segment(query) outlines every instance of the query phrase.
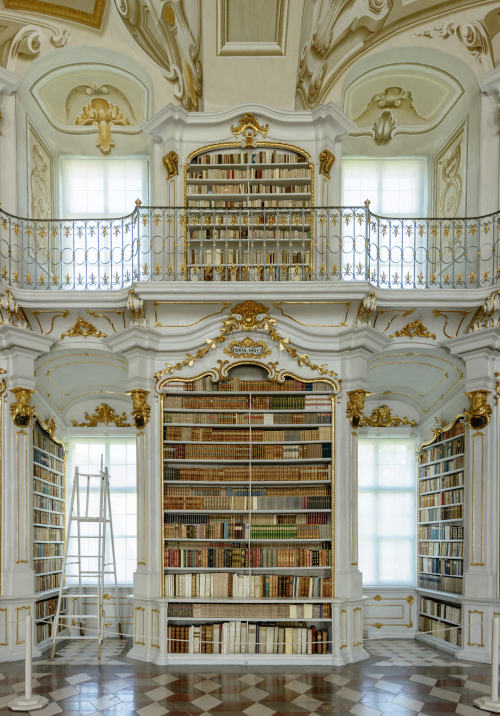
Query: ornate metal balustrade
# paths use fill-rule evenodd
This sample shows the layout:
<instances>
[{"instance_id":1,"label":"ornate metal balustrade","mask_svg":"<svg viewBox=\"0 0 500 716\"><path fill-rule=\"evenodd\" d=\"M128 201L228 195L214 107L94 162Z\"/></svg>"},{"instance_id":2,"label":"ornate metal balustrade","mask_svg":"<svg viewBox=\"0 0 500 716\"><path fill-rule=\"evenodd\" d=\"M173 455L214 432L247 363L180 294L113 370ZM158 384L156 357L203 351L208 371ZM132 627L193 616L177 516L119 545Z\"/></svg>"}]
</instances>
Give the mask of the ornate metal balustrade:
<instances>
[{"instance_id":1,"label":"ornate metal balustrade","mask_svg":"<svg viewBox=\"0 0 500 716\"><path fill-rule=\"evenodd\" d=\"M16 217L0 211L0 278L5 286L29 289L62 290L117 290L136 282L173 281L225 281L248 282L307 281L340 282L368 281L375 286L388 289L463 288L489 287L500 283L500 212L476 218L388 218L372 214L368 204L363 207L269 208L212 210L208 208L154 207L138 205L130 215L118 219L34 220Z\"/></svg>"}]
</instances>

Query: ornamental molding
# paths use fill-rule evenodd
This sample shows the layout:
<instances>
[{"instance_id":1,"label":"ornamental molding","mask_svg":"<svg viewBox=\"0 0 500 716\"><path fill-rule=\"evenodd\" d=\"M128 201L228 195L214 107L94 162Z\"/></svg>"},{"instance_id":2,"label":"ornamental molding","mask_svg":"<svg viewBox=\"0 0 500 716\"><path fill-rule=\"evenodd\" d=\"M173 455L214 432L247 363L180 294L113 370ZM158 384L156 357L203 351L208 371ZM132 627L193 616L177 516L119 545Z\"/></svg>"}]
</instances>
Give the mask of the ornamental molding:
<instances>
[{"instance_id":1,"label":"ornamental molding","mask_svg":"<svg viewBox=\"0 0 500 716\"><path fill-rule=\"evenodd\" d=\"M134 418L134 424L137 429L143 429L147 424L149 420L151 408L147 401L147 397L150 391L142 389L134 389L126 392L131 397L133 404L133 409L131 413Z\"/></svg>"},{"instance_id":2,"label":"ornamental molding","mask_svg":"<svg viewBox=\"0 0 500 716\"><path fill-rule=\"evenodd\" d=\"M125 116L117 105L113 104L103 97L93 97L88 104L84 105L75 119L75 126L96 126L98 134L96 145L103 154L109 154L111 148L115 146L114 140L111 133L111 125L130 126L130 122L129 118Z\"/></svg>"},{"instance_id":3,"label":"ornamental molding","mask_svg":"<svg viewBox=\"0 0 500 716\"><path fill-rule=\"evenodd\" d=\"M254 358L259 357L266 357L272 353L272 351L264 341L254 341L251 337L247 337L239 341L233 341L223 350L226 354L236 358L241 357L250 357Z\"/></svg>"},{"instance_id":4,"label":"ornamental molding","mask_svg":"<svg viewBox=\"0 0 500 716\"><path fill-rule=\"evenodd\" d=\"M487 297L483 305L477 309L465 333L473 333L481 331L482 329L494 327L500 325L500 316L496 315L496 312L500 310L500 290L495 290Z\"/></svg>"},{"instance_id":5,"label":"ornamental molding","mask_svg":"<svg viewBox=\"0 0 500 716\"><path fill-rule=\"evenodd\" d=\"M415 33L417 36L432 39L435 37L442 39L448 39L454 36L459 42L474 58L477 62L481 63L484 57L488 60L493 57L492 51L491 42L487 29L483 23L479 21L473 21L466 23L458 23L451 21L423 31Z\"/></svg>"},{"instance_id":6,"label":"ornamental molding","mask_svg":"<svg viewBox=\"0 0 500 716\"><path fill-rule=\"evenodd\" d=\"M30 14L17 11L5 11L0 11L0 24L5 29L5 34L11 37L4 43L0 58L1 65L10 72L14 72L18 59L27 60L33 60L40 56L42 50L58 49L67 46L71 34L65 29L40 17L35 18Z\"/></svg>"},{"instance_id":7,"label":"ornamental molding","mask_svg":"<svg viewBox=\"0 0 500 716\"><path fill-rule=\"evenodd\" d=\"M375 293L372 291L361 301L355 321L355 328L361 328L371 326L371 320L372 314L376 311L377 303Z\"/></svg>"},{"instance_id":8,"label":"ornamental molding","mask_svg":"<svg viewBox=\"0 0 500 716\"><path fill-rule=\"evenodd\" d=\"M192 367L196 361L203 359L211 350L215 350L218 345L224 343L231 334L240 331L260 330L265 332L271 340L277 343L281 351L286 353L291 359L295 360L299 367L306 367L324 377L329 379L333 386L339 391L341 383L336 372L328 369L326 364L319 365L312 362L307 353L301 353L290 343L290 338L282 336L275 327L278 321L270 316L268 307L263 304L252 300L248 300L235 305L230 310L229 316L223 319L221 330L215 338L205 338L205 345L194 353L186 353L185 357L176 363L167 363L165 368L155 373L156 390L159 391L164 382L166 377L186 367Z\"/></svg>"},{"instance_id":9,"label":"ornamental molding","mask_svg":"<svg viewBox=\"0 0 500 716\"><path fill-rule=\"evenodd\" d=\"M35 390L18 387L11 389L11 391L17 399L10 404L10 410L13 422L18 427L26 427L30 425L32 420L35 409L30 403L31 397L35 391Z\"/></svg>"},{"instance_id":10,"label":"ornamental molding","mask_svg":"<svg viewBox=\"0 0 500 716\"><path fill-rule=\"evenodd\" d=\"M77 320L68 330L63 332L60 336L61 340L67 337L76 337L80 336L86 338L93 336L99 338L108 336L107 334L99 330L91 323L79 316Z\"/></svg>"},{"instance_id":11,"label":"ornamental molding","mask_svg":"<svg viewBox=\"0 0 500 716\"><path fill-rule=\"evenodd\" d=\"M320 154L320 164L319 173L327 179L331 179L330 172L332 167L335 160L335 157L333 153L327 149L324 149Z\"/></svg>"},{"instance_id":12,"label":"ornamental molding","mask_svg":"<svg viewBox=\"0 0 500 716\"><path fill-rule=\"evenodd\" d=\"M269 124L263 125L259 124L257 118L251 113L245 113L240 118L239 123L235 126L231 124L231 130L236 139L241 133L242 137L242 144L246 147L255 147L256 137L259 132L264 137L268 134Z\"/></svg>"},{"instance_id":13,"label":"ornamental molding","mask_svg":"<svg viewBox=\"0 0 500 716\"><path fill-rule=\"evenodd\" d=\"M417 420L411 420L407 417L401 417L392 414L391 408L387 405L381 405L375 408L374 408L370 416L362 415L360 420L359 427L390 427L409 426L413 427L417 426Z\"/></svg>"},{"instance_id":14,"label":"ornamental molding","mask_svg":"<svg viewBox=\"0 0 500 716\"><path fill-rule=\"evenodd\" d=\"M488 397L492 392L489 390L476 390L465 393L469 400L469 407L464 411L467 422L470 428L477 430L483 430L488 424L492 414L492 408L488 403Z\"/></svg>"},{"instance_id":15,"label":"ornamental molding","mask_svg":"<svg viewBox=\"0 0 500 716\"><path fill-rule=\"evenodd\" d=\"M390 338L403 337L407 337L411 339L415 337L436 339L436 335L428 330L421 320L419 319L408 323L401 329L390 334Z\"/></svg>"},{"instance_id":16,"label":"ornamental molding","mask_svg":"<svg viewBox=\"0 0 500 716\"><path fill-rule=\"evenodd\" d=\"M347 391L347 397L346 416L350 423L352 428L355 429L359 427L361 422L366 396L369 395L368 391L361 389L356 389L351 391Z\"/></svg>"},{"instance_id":17,"label":"ornamental molding","mask_svg":"<svg viewBox=\"0 0 500 716\"><path fill-rule=\"evenodd\" d=\"M175 96L186 110L197 111L202 94L202 69L199 57L201 41L201 0L171 0L163 5L161 12L158 3L153 0L115 0L115 6L129 33L141 48L164 72L166 77L175 87Z\"/></svg>"},{"instance_id":18,"label":"ornamental molding","mask_svg":"<svg viewBox=\"0 0 500 716\"><path fill-rule=\"evenodd\" d=\"M128 293L127 302L127 307L130 313L131 323L133 326L146 327L146 322L144 306L144 300L138 297L134 290L130 289Z\"/></svg>"},{"instance_id":19,"label":"ornamental molding","mask_svg":"<svg viewBox=\"0 0 500 716\"><path fill-rule=\"evenodd\" d=\"M92 415L87 412L84 415L84 421L79 423L76 419L71 420L74 427L95 427L101 424L108 425L113 423L117 427L132 427L132 424L127 422L127 416L124 411L120 416L108 403L102 403L96 407L96 409Z\"/></svg>"},{"instance_id":20,"label":"ornamental molding","mask_svg":"<svg viewBox=\"0 0 500 716\"><path fill-rule=\"evenodd\" d=\"M167 173L167 181L168 181L178 175L178 153L172 150L165 155L164 154L162 161Z\"/></svg>"},{"instance_id":21,"label":"ornamental molding","mask_svg":"<svg viewBox=\"0 0 500 716\"><path fill-rule=\"evenodd\" d=\"M0 298L0 308L8 313L8 324L14 326L27 330L31 329L25 313L16 301L11 290L7 288L4 294Z\"/></svg>"}]
</instances>

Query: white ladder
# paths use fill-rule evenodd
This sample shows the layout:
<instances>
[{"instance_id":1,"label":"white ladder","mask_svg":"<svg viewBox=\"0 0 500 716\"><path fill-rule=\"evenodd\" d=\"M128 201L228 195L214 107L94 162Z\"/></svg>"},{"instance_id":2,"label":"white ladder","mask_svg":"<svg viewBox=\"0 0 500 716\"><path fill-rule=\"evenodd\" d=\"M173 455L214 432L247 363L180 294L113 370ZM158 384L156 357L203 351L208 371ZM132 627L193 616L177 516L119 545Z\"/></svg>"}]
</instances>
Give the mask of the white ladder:
<instances>
[{"instance_id":1,"label":"white ladder","mask_svg":"<svg viewBox=\"0 0 500 716\"><path fill-rule=\"evenodd\" d=\"M98 639L98 658L100 658L104 627L104 614L103 599L115 601L115 616L110 618L118 622L118 633L122 636L119 608L119 602L109 485L109 475L107 467L103 468L101 459L101 468L98 474L82 474L76 466L74 476L69 517L67 528L61 578L56 612L52 623L51 646L51 658L54 658L57 639ZM59 622L65 619L67 627L71 618L71 626L79 626L79 634L58 635ZM94 554L82 554L82 544L83 540L98 540ZM104 592L106 578L112 575L114 598ZM84 620L93 620L97 621L97 628L86 627L95 634L85 634ZM67 567L76 566L76 573L67 574ZM82 536L82 523L90 526ZM111 561L108 556L107 537L111 548ZM98 495L98 512L92 505ZM89 589L85 586L89 579L95 579ZM68 614L70 599L73 605L72 613ZM70 544L76 553L68 554ZM89 604L95 603L95 609L88 609ZM86 560L86 568L82 569L82 560ZM76 533L71 529L76 526ZM86 607L82 609L82 601ZM89 564L94 568L89 570Z\"/></svg>"}]
</instances>

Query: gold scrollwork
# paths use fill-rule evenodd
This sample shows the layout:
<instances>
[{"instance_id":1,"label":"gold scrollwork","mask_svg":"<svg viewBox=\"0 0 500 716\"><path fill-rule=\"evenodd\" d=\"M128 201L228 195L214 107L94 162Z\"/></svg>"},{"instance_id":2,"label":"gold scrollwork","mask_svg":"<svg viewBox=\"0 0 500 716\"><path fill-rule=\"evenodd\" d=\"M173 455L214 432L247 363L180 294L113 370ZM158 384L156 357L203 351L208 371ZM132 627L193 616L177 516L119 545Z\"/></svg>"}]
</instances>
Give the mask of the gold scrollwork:
<instances>
[{"instance_id":1,"label":"gold scrollwork","mask_svg":"<svg viewBox=\"0 0 500 716\"><path fill-rule=\"evenodd\" d=\"M111 132L111 125L130 126L130 120L123 114L118 106L111 103L106 99L101 97L93 97L87 105L82 106L80 113L75 119L75 125L80 126L88 126L93 125L98 127L98 138L96 144L103 154L108 154L114 145L114 141Z\"/></svg>"},{"instance_id":2,"label":"gold scrollwork","mask_svg":"<svg viewBox=\"0 0 500 716\"><path fill-rule=\"evenodd\" d=\"M35 408L29 404L31 397L35 391L30 389L17 387L10 390L14 393L16 400L11 403L10 408L11 414L14 424L18 427L27 427L31 422Z\"/></svg>"},{"instance_id":3,"label":"gold scrollwork","mask_svg":"<svg viewBox=\"0 0 500 716\"><path fill-rule=\"evenodd\" d=\"M242 134L244 139L244 145L247 147L254 147L256 137L259 132L264 137L266 136L269 128L268 124L261 126L255 116L251 113L246 113L241 116L238 124L235 126L231 125L231 130L235 137Z\"/></svg>"},{"instance_id":4,"label":"gold scrollwork","mask_svg":"<svg viewBox=\"0 0 500 716\"><path fill-rule=\"evenodd\" d=\"M264 341L254 341L251 337L247 337L239 341L233 341L223 350L226 354L236 358L247 357L265 357L271 354L272 350L267 345Z\"/></svg>"},{"instance_id":5,"label":"gold scrollwork","mask_svg":"<svg viewBox=\"0 0 500 716\"><path fill-rule=\"evenodd\" d=\"M477 390L475 391L466 392L465 394L469 399L469 408L465 412L466 418L470 427L477 430L482 430L488 425L492 412L492 407L487 403L488 395L492 392L488 390Z\"/></svg>"},{"instance_id":6,"label":"gold scrollwork","mask_svg":"<svg viewBox=\"0 0 500 716\"><path fill-rule=\"evenodd\" d=\"M357 390L347 391L348 400L346 408L346 416L353 429L359 427L363 413L363 410L366 397L369 393L363 389L355 389Z\"/></svg>"},{"instance_id":7,"label":"gold scrollwork","mask_svg":"<svg viewBox=\"0 0 500 716\"><path fill-rule=\"evenodd\" d=\"M333 164L335 160L335 156L328 149L324 149L320 154L320 166L319 173L329 179L330 179L330 171Z\"/></svg>"},{"instance_id":8,"label":"gold scrollwork","mask_svg":"<svg viewBox=\"0 0 500 716\"><path fill-rule=\"evenodd\" d=\"M178 154L173 150L164 155L162 161L167 173L167 181L178 175Z\"/></svg>"},{"instance_id":9,"label":"gold scrollwork","mask_svg":"<svg viewBox=\"0 0 500 716\"><path fill-rule=\"evenodd\" d=\"M415 427L417 424L416 420L411 420L407 417L400 417L392 414L391 408L387 405L382 405L374 408L370 416L361 415L359 426L382 427L396 427L404 425Z\"/></svg>"},{"instance_id":10,"label":"gold scrollwork","mask_svg":"<svg viewBox=\"0 0 500 716\"><path fill-rule=\"evenodd\" d=\"M390 338L401 337L407 337L411 339L416 337L436 339L436 335L429 331L419 318L416 320L408 323L401 329L390 334Z\"/></svg>"},{"instance_id":11,"label":"gold scrollwork","mask_svg":"<svg viewBox=\"0 0 500 716\"><path fill-rule=\"evenodd\" d=\"M147 401L147 397L150 391L142 389L134 389L126 392L128 396L129 394L133 403L133 409L131 413L134 418L134 424L137 429L141 429L145 427L149 420L151 408Z\"/></svg>"},{"instance_id":12,"label":"gold scrollwork","mask_svg":"<svg viewBox=\"0 0 500 716\"><path fill-rule=\"evenodd\" d=\"M117 427L131 427L131 424L127 422L127 416L125 412L120 415L116 413L114 409L108 403L102 403L97 406L93 414L91 416L87 411L84 416L85 420L86 421L79 423L75 420L72 421L73 426L78 427L95 427L101 423L107 425L113 423Z\"/></svg>"},{"instance_id":13,"label":"gold scrollwork","mask_svg":"<svg viewBox=\"0 0 500 716\"><path fill-rule=\"evenodd\" d=\"M61 334L61 340L67 337L74 337L81 336L85 338L92 336L100 338L101 337L106 337L107 334L99 330L91 323L79 316L74 325Z\"/></svg>"},{"instance_id":14,"label":"gold scrollwork","mask_svg":"<svg viewBox=\"0 0 500 716\"><path fill-rule=\"evenodd\" d=\"M166 363L165 368L155 374L156 386L158 391L162 377L168 375L187 366L192 367L195 361L204 358L210 350L214 350L218 344L224 343L229 335L238 330L264 330L272 340L278 343L280 350L285 352L298 363L300 367L306 366L311 370L316 371L322 376L333 379L339 388L340 383L336 372L328 369L326 364L318 365L312 362L307 354L302 354L290 344L290 339L283 337L275 328L277 320L270 317L267 307L254 301L247 301L236 305L230 310L230 314L223 322L221 330L217 338L206 338L206 346L197 350L195 354L187 353L183 359L175 364Z\"/></svg>"}]
</instances>

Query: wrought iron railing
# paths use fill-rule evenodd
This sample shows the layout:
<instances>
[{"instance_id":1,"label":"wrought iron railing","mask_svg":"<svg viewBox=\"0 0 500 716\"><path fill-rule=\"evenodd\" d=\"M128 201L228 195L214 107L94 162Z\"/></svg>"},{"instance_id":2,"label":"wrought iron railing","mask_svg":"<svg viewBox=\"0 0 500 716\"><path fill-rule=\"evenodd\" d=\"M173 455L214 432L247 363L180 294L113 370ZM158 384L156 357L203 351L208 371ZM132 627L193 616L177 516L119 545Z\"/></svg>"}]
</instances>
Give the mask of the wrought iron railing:
<instances>
[{"instance_id":1,"label":"wrought iron railing","mask_svg":"<svg viewBox=\"0 0 500 716\"><path fill-rule=\"evenodd\" d=\"M489 287L500 283L500 212L473 218L387 218L371 213L368 204L363 207L267 208L224 209L138 206L130 215L115 219L37 220L16 217L0 210L0 278L5 286L29 289L76 290L117 290L137 282L172 281L226 281L248 282L305 281L344 282L367 281L375 286L388 289L467 288Z\"/></svg>"}]
</instances>

